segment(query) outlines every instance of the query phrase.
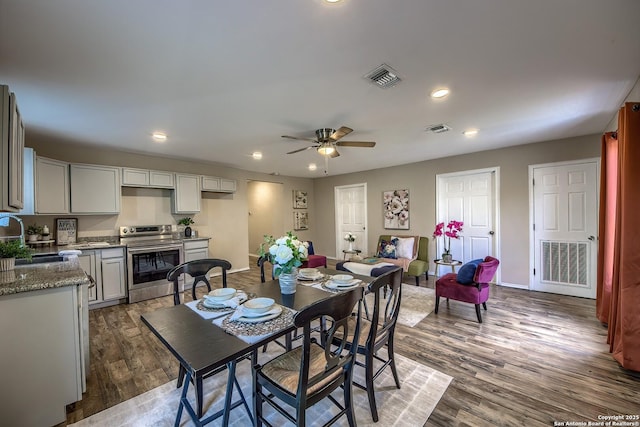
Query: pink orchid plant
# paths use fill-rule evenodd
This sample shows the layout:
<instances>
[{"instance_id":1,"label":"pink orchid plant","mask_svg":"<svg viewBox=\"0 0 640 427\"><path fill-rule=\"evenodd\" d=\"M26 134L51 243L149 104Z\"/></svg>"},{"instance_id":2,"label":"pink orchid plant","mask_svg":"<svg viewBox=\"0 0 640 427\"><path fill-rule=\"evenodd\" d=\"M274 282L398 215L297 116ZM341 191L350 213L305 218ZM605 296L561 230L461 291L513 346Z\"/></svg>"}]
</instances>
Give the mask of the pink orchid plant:
<instances>
[{"instance_id":1,"label":"pink orchid plant","mask_svg":"<svg viewBox=\"0 0 640 427\"><path fill-rule=\"evenodd\" d=\"M445 227L445 223L443 222L437 224L433 235L434 238L444 236L445 242L444 254L450 254L450 238L458 239L463 229L463 222L461 221L451 220Z\"/></svg>"}]
</instances>

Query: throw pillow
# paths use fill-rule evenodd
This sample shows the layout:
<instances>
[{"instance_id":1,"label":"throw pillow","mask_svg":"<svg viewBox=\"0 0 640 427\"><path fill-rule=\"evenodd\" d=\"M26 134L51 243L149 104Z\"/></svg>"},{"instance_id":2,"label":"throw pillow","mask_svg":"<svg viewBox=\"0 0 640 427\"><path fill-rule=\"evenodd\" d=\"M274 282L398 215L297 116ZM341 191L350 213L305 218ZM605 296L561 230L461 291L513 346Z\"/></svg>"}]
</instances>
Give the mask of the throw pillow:
<instances>
[{"instance_id":1,"label":"throw pillow","mask_svg":"<svg viewBox=\"0 0 640 427\"><path fill-rule=\"evenodd\" d=\"M395 259L397 258L396 247L398 239L391 239L391 241L382 240L380 244L380 249L377 257L384 258L390 258Z\"/></svg>"},{"instance_id":2,"label":"throw pillow","mask_svg":"<svg viewBox=\"0 0 640 427\"><path fill-rule=\"evenodd\" d=\"M414 247L415 239L414 237L406 238L396 237L392 237L392 240L397 238L398 242L396 249L396 257L401 258L414 259Z\"/></svg>"},{"instance_id":3,"label":"throw pillow","mask_svg":"<svg viewBox=\"0 0 640 427\"><path fill-rule=\"evenodd\" d=\"M475 274L477 266L484 260L482 259L477 259L468 262L459 268L457 275L456 281L461 284L472 284Z\"/></svg>"}]
</instances>

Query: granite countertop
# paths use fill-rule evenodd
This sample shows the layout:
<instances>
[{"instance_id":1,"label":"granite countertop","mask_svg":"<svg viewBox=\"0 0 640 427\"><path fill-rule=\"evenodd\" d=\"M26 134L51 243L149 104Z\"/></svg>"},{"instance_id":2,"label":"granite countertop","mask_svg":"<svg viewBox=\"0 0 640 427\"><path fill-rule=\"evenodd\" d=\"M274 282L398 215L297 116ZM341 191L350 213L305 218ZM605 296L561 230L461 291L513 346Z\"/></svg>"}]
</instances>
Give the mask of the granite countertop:
<instances>
[{"instance_id":1,"label":"granite countertop","mask_svg":"<svg viewBox=\"0 0 640 427\"><path fill-rule=\"evenodd\" d=\"M35 291L44 289L89 284L90 282L87 276L77 263L67 262L55 262L49 263L16 266L13 271L0 272L0 296L25 292Z\"/></svg>"}]
</instances>

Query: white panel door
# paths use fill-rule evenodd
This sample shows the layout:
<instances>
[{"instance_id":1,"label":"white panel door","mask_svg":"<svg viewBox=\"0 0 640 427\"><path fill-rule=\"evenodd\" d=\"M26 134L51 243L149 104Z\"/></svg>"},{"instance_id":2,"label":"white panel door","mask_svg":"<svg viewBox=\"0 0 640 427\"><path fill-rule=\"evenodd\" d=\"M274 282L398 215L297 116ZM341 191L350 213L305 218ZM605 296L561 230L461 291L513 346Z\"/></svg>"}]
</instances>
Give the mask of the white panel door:
<instances>
[{"instance_id":1,"label":"white panel door","mask_svg":"<svg viewBox=\"0 0 640 427\"><path fill-rule=\"evenodd\" d=\"M533 290L590 298L595 298L596 294L597 221L598 207L597 201L598 169L597 161L541 167L533 167L533 253L534 265L532 285Z\"/></svg>"},{"instance_id":2,"label":"white panel door","mask_svg":"<svg viewBox=\"0 0 640 427\"><path fill-rule=\"evenodd\" d=\"M366 211L367 207L366 192L366 184L351 185L338 187L335 188L336 210L336 257L342 258L342 250L347 250L350 243L344 240L346 233L350 232L357 238L353 243L353 248L362 250L365 255L367 254L367 224Z\"/></svg>"},{"instance_id":3,"label":"white panel door","mask_svg":"<svg viewBox=\"0 0 640 427\"><path fill-rule=\"evenodd\" d=\"M497 252L496 243L495 195L496 171L469 171L453 174L439 175L437 179L438 185L438 209L437 222L445 222L445 226L451 219L464 222L463 229L460 239L451 239L451 252L455 260L466 262L474 259L483 258L488 255L495 256ZM436 259L444 252L444 238L437 238L437 244Z\"/></svg>"}]
</instances>

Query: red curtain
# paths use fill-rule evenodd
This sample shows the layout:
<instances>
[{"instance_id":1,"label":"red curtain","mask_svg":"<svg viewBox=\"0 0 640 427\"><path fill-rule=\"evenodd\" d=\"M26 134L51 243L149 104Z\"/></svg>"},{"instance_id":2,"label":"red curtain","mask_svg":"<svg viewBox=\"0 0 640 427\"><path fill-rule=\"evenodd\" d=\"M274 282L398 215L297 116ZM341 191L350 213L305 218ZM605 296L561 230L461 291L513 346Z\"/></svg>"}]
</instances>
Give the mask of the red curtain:
<instances>
[{"instance_id":1,"label":"red curtain","mask_svg":"<svg viewBox=\"0 0 640 427\"><path fill-rule=\"evenodd\" d=\"M626 103L619 113L617 139L615 134L604 134L602 142L602 162L600 208L600 237L598 259L598 273L596 310L598 318L608 326L608 342L613 356L624 368L640 372L640 218L640 126L640 103Z\"/></svg>"}]
</instances>

